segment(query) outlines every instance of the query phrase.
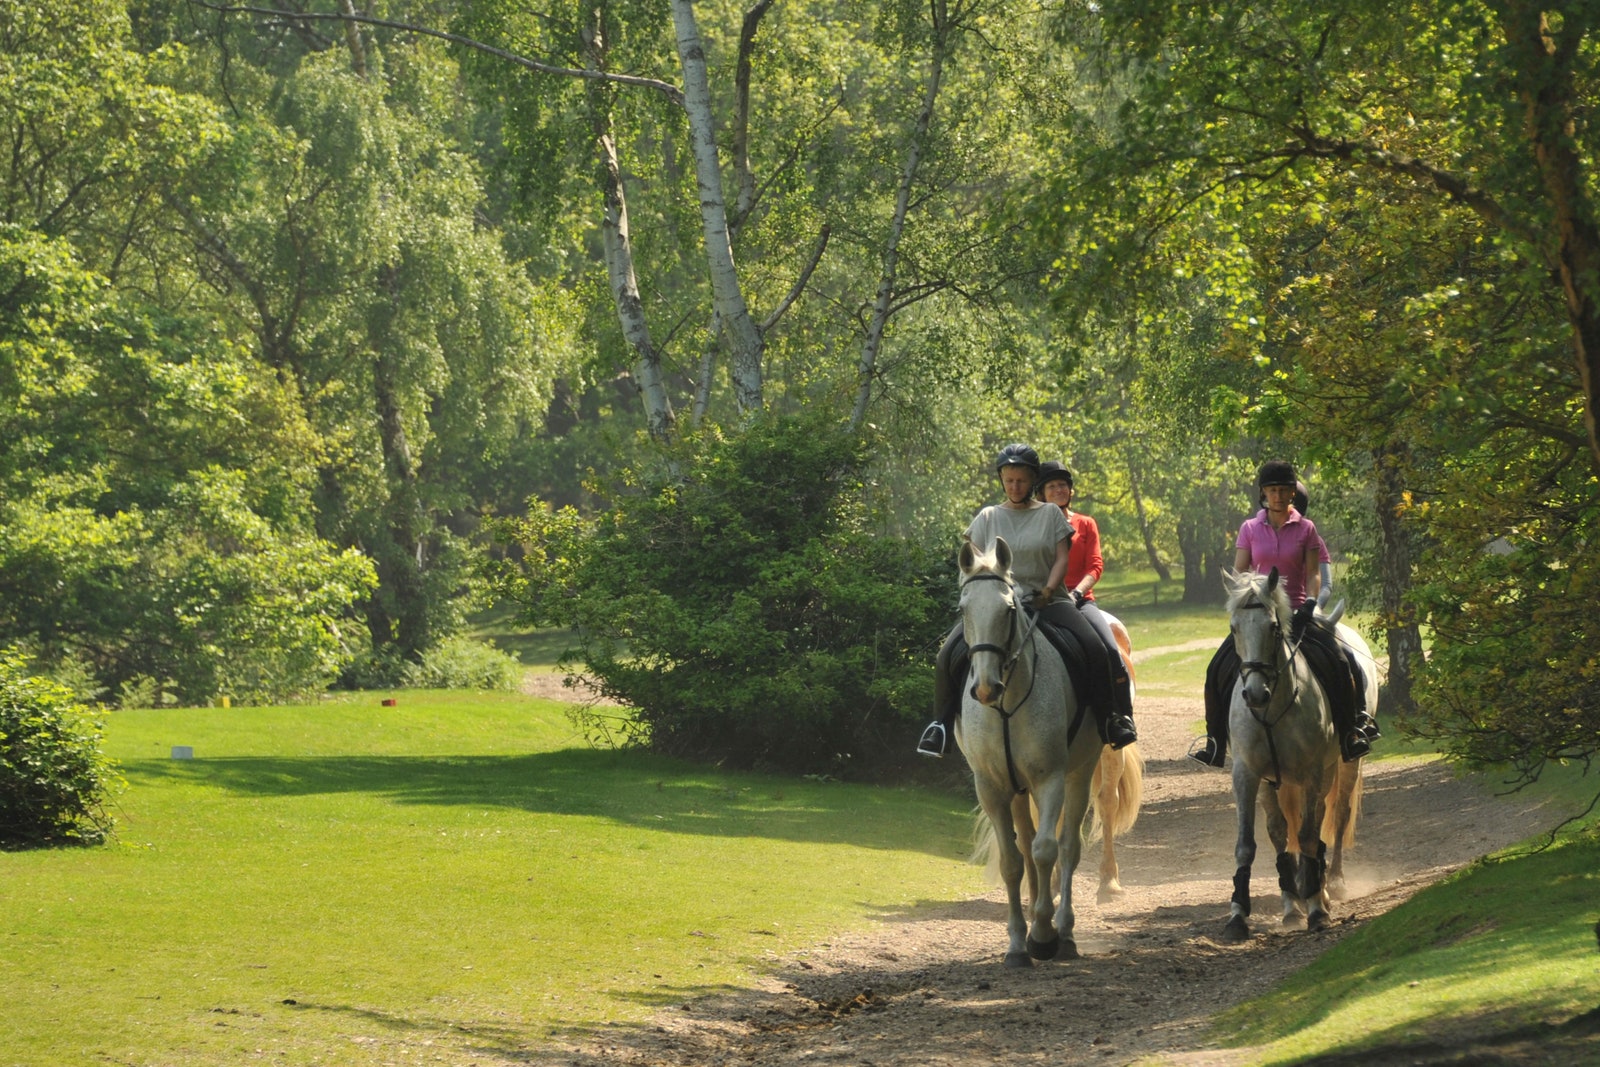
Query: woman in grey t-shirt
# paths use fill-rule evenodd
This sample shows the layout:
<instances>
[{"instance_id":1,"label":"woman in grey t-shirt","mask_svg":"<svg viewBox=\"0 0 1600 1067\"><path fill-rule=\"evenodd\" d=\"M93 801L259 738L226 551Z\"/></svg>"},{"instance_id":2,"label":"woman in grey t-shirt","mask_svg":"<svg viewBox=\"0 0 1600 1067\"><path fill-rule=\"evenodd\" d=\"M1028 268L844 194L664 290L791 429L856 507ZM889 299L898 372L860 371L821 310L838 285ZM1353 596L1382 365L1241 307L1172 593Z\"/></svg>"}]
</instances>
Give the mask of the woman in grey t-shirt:
<instances>
[{"instance_id":1,"label":"woman in grey t-shirt","mask_svg":"<svg viewBox=\"0 0 1600 1067\"><path fill-rule=\"evenodd\" d=\"M998 537L1004 537L1012 551L1011 577L1026 591L1033 591L1033 605L1043 623L1073 635L1087 662L1087 692L1078 697L1088 701L1104 741L1117 749L1137 740L1131 717L1117 711L1113 698L1111 661L1089 624L1069 601L1051 601L1052 591L1060 588L1067 567L1071 528L1057 507L1033 499L1032 494L1040 465L1036 450L1026 445L1012 444L1001 450L995 464L1006 498L1004 503L983 508L970 523L965 536L976 546L987 551ZM969 668L962 624L955 625L936 658L935 721L924 730L917 752L938 758L949 752L955 719L961 708L960 690Z\"/></svg>"}]
</instances>

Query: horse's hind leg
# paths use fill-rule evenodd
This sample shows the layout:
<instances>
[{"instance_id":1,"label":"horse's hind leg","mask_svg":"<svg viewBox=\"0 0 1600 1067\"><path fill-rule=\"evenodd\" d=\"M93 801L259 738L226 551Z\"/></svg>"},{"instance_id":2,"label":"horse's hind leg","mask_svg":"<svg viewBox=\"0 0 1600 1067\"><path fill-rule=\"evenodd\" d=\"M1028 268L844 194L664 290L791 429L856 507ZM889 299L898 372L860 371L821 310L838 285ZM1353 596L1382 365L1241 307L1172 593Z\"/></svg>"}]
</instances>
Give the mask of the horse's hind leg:
<instances>
[{"instance_id":1,"label":"horse's hind leg","mask_svg":"<svg viewBox=\"0 0 1600 1067\"><path fill-rule=\"evenodd\" d=\"M1071 774L1066 778L1059 837L1060 847L1059 869L1061 890L1055 920L1061 943L1059 958L1068 959L1079 958L1074 936L1075 914L1071 899L1073 876L1081 858L1084 824L1090 802L1090 772L1086 769Z\"/></svg>"},{"instance_id":2,"label":"horse's hind leg","mask_svg":"<svg viewBox=\"0 0 1600 1067\"><path fill-rule=\"evenodd\" d=\"M1331 900L1345 900L1347 895L1343 866L1344 848L1354 839L1354 828L1359 810L1362 781L1362 760L1340 763L1335 783L1330 795L1322 836L1330 851L1327 873L1326 890Z\"/></svg>"},{"instance_id":3,"label":"horse's hind leg","mask_svg":"<svg viewBox=\"0 0 1600 1067\"><path fill-rule=\"evenodd\" d=\"M1325 844L1319 839L1325 808L1320 788L1314 803L1307 797L1299 829L1299 861L1298 894L1307 909L1307 931L1316 931L1324 928L1329 924L1328 903L1324 882Z\"/></svg>"},{"instance_id":4,"label":"horse's hind leg","mask_svg":"<svg viewBox=\"0 0 1600 1067\"><path fill-rule=\"evenodd\" d=\"M1293 785L1283 784L1270 795L1263 798L1262 806L1266 816L1268 835L1276 853L1275 861L1282 906L1282 924L1286 926L1298 925L1302 918L1303 910L1297 886L1297 864L1294 852L1290 849L1289 826L1292 821L1298 824L1303 798L1301 791Z\"/></svg>"}]
</instances>

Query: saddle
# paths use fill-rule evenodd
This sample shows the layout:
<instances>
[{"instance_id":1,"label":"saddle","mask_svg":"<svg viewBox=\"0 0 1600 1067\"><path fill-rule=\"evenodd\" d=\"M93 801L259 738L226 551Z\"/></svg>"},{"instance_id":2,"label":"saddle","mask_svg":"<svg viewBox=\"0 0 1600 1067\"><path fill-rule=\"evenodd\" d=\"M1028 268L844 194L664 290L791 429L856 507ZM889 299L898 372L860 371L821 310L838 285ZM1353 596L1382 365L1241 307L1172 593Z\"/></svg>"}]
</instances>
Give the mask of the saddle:
<instances>
[{"instance_id":1,"label":"saddle","mask_svg":"<svg viewBox=\"0 0 1600 1067\"><path fill-rule=\"evenodd\" d=\"M1334 631L1316 620L1306 628L1299 647L1313 673L1334 706L1336 721L1353 721L1355 714L1365 709L1365 677L1358 664L1353 651L1341 642Z\"/></svg>"},{"instance_id":2,"label":"saddle","mask_svg":"<svg viewBox=\"0 0 1600 1067\"><path fill-rule=\"evenodd\" d=\"M1045 619L1036 616L1037 628L1061 656L1075 694L1079 694L1080 710L1088 704L1085 695L1092 691L1089 684L1088 667L1088 658L1076 636L1053 625Z\"/></svg>"}]
</instances>

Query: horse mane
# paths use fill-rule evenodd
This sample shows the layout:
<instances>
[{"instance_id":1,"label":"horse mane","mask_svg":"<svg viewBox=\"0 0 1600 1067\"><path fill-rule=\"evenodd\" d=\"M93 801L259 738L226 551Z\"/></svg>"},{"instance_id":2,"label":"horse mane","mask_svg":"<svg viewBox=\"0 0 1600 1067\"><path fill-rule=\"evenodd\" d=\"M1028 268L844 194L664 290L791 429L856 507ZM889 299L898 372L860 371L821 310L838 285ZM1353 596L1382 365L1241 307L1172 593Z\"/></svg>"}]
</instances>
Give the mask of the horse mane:
<instances>
[{"instance_id":1,"label":"horse mane","mask_svg":"<svg viewBox=\"0 0 1600 1067\"><path fill-rule=\"evenodd\" d=\"M1227 610L1230 615L1241 606L1250 603L1258 603L1268 607L1272 610L1280 626L1287 632L1290 627L1292 615L1284 585L1280 579L1268 592L1269 577L1255 572L1242 572L1229 569L1223 571L1224 584L1227 591Z\"/></svg>"}]
</instances>

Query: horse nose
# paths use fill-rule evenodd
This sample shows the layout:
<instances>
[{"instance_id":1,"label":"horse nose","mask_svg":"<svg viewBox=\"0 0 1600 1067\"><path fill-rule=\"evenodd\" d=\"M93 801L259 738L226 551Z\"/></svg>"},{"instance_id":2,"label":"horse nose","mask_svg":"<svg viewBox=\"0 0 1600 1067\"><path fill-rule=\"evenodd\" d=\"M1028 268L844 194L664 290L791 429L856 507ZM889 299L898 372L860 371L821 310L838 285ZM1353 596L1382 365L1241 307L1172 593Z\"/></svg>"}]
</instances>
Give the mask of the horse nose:
<instances>
[{"instance_id":1,"label":"horse nose","mask_svg":"<svg viewBox=\"0 0 1600 1067\"><path fill-rule=\"evenodd\" d=\"M1001 703L1005 688L1004 683L997 681L990 683L980 681L974 684L972 696L981 704L988 707L996 707Z\"/></svg>"},{"instance_id":2,"label":"horse nose","mask_svg":"<svg viewBox=\"0 0 1600 1067\"><path fill-rule=\"evenodd\" d=\"M1255 710L1259 710L1269 704L1271 699L1271 688L1265 681L1258 679L1250 679L1244 687L1244 695L1247 706Z\"/></svg>"}]
</instances>

